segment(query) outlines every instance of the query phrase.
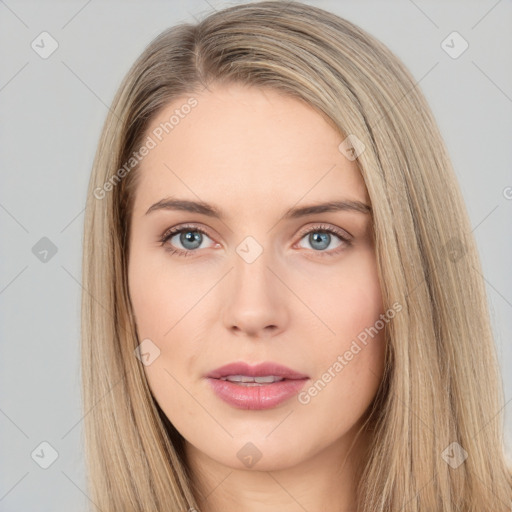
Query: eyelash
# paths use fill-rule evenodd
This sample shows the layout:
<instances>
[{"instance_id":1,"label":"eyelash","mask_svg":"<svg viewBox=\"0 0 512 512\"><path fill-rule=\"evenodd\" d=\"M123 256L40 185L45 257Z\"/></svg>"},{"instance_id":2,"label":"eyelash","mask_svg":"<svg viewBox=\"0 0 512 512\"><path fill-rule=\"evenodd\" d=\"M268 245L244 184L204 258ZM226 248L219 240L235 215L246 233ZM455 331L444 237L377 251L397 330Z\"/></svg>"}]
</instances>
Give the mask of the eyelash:
<instances>
[{"instance_id":1,"label":"eyelash","mask_svg":"<svg viewBox=\"0 0 512 512\"><path fill-rule=\"evenodd\" d=\"M334 250L328 251L313 251L322 257L327 256L335 256L352 245L352 241L344 235L342 231L327 225L321 224L312 227L305 231L300 233L300 240L312 232L319 232L332 234L338 237L343 243L342 245ZM201 233L211 238L205 229L195 225L187 225L189 224L175 227L168 230L162 235L159 241L163 247L174 235L189 231ZM199 250L190 250L174 249L166 247L165 250L169 252L171 255L184 256L189 256L198 251Z\"/></svg>"}]
</instances>

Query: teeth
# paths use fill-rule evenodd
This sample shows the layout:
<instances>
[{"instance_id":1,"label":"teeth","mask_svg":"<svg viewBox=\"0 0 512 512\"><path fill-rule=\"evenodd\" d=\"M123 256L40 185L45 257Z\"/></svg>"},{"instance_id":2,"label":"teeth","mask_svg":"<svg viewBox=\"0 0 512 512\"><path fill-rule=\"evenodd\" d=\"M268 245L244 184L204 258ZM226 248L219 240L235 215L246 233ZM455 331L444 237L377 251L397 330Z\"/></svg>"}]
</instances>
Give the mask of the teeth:
<instances>
[{"instance_id":1,"label":"teeth","mask_svg":"<svg viewBox=\"0 0 512 512\"><path fill-rule=\"evenodd\" d=\"M229 375L231 376L221 377L221 380L227 380L231 382L244 383L269 384L269 383L278 382L284 380L284 378L275 376L259 376L255 377L240 375Z\"/></svg>"}]
</instances>

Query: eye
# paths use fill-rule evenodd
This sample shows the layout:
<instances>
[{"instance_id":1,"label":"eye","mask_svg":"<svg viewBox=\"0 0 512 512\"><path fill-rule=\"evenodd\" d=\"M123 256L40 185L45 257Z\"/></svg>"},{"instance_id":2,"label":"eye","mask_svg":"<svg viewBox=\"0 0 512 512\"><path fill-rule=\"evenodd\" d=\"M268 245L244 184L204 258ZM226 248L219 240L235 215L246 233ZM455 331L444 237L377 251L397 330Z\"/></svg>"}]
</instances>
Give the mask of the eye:
<instances>
[{"instance_id":1,"label":"eye","mask_svg":"<svg viewBox=\"0 0 512 512\"><path fill-rule=\"evenodd\" d=\"M198 249L205 247L200 247L206 238L210 238L207 234L205 230L197 226L191 225L181 225L173 228L165 232L161 238L160 241L162 245L166 245L166 250L172 254L176 254L179 256L186 256L190 255ZM177 243L181 245L182 247L175 248ZM172 243L173 238L177 239Z\"/></svg>"},{"instance_id":2,"label":"eye","mask_svg":"<svg viewBox=\"0 0 512 512\"><path fill-rule=\"evenodd\" d=\"M161 246L165 246L166 251L179 256L187 256L191 255L198 250L206 247L201 247L206 238L211 239L203 228L195 225L181 225L170 229L165 232L160 239ZM305 231L301 232L301 241L306 237L313 251L320 256L333 256L338 254L342 251L351 246L352 242L348 235L343 231L328 225L323 224L312 227ZM333 236L338 239L338 245L333 249L326 251L333 241ZM182 247L175 247L178 243Z\"/></svg>"},{"instance_id":3,"label":"eye","mask_svg":"<svg viewBox=\"0 0 512 512\"><path fill-rule=\"evenodd\" d=\"M333 256L338 254L346 248L351 246L352 242L348 235L340 229L332 227L328 225L319 225L308 229L307 231L301 233L301 240L305 238L315 252L322 256ZM333 250L327 251L326 250L333 241L333 234L339 241L338 245Z\"/></svg>"}]
</instances>

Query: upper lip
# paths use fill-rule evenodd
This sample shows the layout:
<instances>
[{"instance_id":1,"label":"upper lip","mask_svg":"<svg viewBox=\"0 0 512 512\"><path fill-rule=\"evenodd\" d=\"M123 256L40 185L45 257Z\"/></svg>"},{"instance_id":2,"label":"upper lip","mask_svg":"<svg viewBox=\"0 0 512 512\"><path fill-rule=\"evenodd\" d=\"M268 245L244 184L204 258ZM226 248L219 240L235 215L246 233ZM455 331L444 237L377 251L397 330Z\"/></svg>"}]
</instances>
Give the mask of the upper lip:
<instances>
[{"instance_id":1,"label":"upper lip","mask_svg":"<svg viewBox=\"0 0 512 512\"><path fill-rule=\"evenodd\" d=\"M274 362L264 362L252 366L244 362L234 362L215 369L207 374L206 377L218 379L232 375L241 375L254 377L265 376L274 376L292 380L303 379L308 378L308 376L300 373Z\"/></svg>"}]
</instances>

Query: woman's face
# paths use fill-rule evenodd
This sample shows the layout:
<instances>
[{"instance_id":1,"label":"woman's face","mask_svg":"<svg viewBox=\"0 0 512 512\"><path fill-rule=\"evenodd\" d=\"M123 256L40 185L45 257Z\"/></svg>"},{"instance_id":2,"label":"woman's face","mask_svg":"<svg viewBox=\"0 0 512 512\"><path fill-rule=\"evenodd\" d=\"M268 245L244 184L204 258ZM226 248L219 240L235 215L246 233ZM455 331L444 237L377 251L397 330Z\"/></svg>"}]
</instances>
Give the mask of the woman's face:
<instances>
[{"instance_id":1,"label":"woman's face","mask_svg":"<svg viewBox=\"0 0 512 512\"><path fill-rule=\"evenodd\" d=\"M153 120L146 135L147 151L137 172L141 173L133 210L129 254L129 287L148 384L158 404L186 441L187 452L231 468L269 470L292 467L321 454L343 453L376 393L382 377L384 354L384 318L371 230L371 215L363 208L305 208L328 203L370 204L366 189L355 162L338 148L343 140L312 107L274 91L230 85L174 101ZM245 384L229 382L225 374L251 377ZM275 383L256 382L253 375L285 378ZM215 373L217 369L231 363L246 363L251 368L233 368ZM254 368L265 362L269 367Z\"/></svg>"}]
</instances>

